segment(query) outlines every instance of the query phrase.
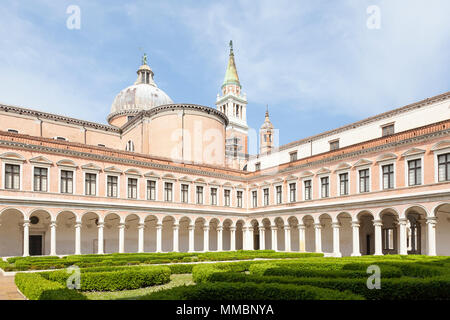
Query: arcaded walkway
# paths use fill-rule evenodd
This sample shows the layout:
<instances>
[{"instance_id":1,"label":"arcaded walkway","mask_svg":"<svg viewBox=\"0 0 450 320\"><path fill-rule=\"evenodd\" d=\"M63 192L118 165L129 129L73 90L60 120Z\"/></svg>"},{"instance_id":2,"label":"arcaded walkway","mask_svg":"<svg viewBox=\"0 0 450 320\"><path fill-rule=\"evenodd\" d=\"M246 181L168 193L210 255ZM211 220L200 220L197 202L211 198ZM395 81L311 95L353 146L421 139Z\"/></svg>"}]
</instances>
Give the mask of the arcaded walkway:
<instances>
[{"instance_id":1,"label":"arcaded walkway","mask_svg":"<svg viewBox=\"0 0 450 320\"><path fill-rule=\"evenodd\" d=\"M24 300L24 298L18 291L16 286L14 282L14 276L5 276L0 273L0 300Z\"/></svg>"}]
</instances>

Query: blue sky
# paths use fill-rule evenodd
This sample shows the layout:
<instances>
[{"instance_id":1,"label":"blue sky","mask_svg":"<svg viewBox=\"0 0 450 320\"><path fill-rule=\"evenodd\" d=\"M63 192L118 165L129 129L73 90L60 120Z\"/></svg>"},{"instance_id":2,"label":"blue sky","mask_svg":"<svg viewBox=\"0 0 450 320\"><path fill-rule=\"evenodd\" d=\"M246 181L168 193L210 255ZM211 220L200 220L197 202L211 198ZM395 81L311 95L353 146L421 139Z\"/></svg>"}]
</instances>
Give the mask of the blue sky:
<instances>
[{"instance_id":1,"label":"blue sky","mask_svg":"<svg viewBox=\"0 0 450 320\"><path fill-rule=\"evenodd\" d=\"M450 18L450 0L347 0L325 1L316 0L238 1L181 1L177 0L155 1L56 1L52 0L30 1L3 1L0 8L0 102L104 123L115 95L121 90L134 82L143 50L147 53L157 84L176 102L186 102L213 106L223 80L228 56L228 41L233 38L237 66L242 86L248 97L247 119L250 127L258 128L264 121L265 104L269 105L272 122L280 131L280 143L283 144L426 98L450 91ZM81 30L69 30L66 26L68 5L78 5L81 10ZM381 29L368 29L365 23L369 17L366 11L369 5L378 5L381 15Z\"/></svg>"}]
</instances>

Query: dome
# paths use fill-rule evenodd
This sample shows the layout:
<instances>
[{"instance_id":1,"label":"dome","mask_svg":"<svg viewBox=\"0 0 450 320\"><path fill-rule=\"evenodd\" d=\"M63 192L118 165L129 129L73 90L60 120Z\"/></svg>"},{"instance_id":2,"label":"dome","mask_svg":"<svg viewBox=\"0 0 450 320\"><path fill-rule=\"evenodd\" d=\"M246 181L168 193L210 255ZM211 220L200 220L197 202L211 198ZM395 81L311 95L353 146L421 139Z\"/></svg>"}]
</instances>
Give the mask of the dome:
<instances>
[{"instance_id":1,"label":"dome","mask_svg":"<svg viewBox=\"0 0 450 320\"><path fill-rule=\"evenodd\" d=\"M148 110L161 105L172 104L173 100L162 90L156 85L153 78L154 74L150 67L146 64L148 63L145 54L141 66L137 72L138 76L136 82L132 85L120 91L115 98L111 107L111 112L107 119L109 121L116 116L129 114L131 115L143 110Z\"/></svg>"},{"instance_id":2,"label":"dome","mask_svg":"<svg viewBox=\"0 0 450 320\"><path fill-rule=\"evenodd\" d=\"M111 114L113 114L130 110L131 111L140 110L148 110L154 107L167 104L172 104L173 102L171 98L163 91L157 87L149 84L139 83L128 87L119 92L119 93L115 98L111 107Z\"/></svg>"}]
</instances>

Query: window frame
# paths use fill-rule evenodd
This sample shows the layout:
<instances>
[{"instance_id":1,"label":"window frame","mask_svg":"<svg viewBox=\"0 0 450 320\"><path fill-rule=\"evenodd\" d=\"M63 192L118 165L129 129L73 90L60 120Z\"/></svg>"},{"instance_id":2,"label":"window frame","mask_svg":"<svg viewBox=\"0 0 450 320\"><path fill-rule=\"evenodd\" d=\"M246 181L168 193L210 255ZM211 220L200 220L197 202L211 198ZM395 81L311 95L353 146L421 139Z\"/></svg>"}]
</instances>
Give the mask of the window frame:
<instances>
[{"instance_id":1,"label":"window frame","mask_svg":"<svg viewBox=\"0 0 450 320\"><path fill-rule=\"evenodd\" d=\"M6 160L8 161L3 161L2 168L3 176L1 180L2 180L2 189L7 190L16 191L20 191L22 190L23 182L23 171L22 162L16 161ZM17 189L13 188L6 188L6 165L15 165L19 166L19 186Z\"/></svg>"},{"instance_id":2,"label":"window frame","mask_svg":"<svg viewBox=\"0 0 450 320\"><path fill-rule=\"evenodd\" d=\"M362 166L356 168L357 174L357 182L358 180L357 189L357 193L359 194L363 194L372 192L372 176L371 167L369 166ZM362 191L361 190L361 176L359 172L367 170L368 170L368 190Z\"/></svg>"},{"instance_id":3,"label":"window frame","mask_svg":"<svg viewBox=\"0 0 450 320\"><path fill-rule=\"evenodd\" d=\"M76 176L76 170L72 168L68 168L60 167L58 169L59 177L58 182L59 180L59 187L58 185L59 191L58 189L59 193L64 194L75 194ZM62 192L62 171L68 172L72 172L72 191L71 193L67 192Z\"/></svg>"},{"instance_id":4,"label":"window frame","mask_svg":"<svg viewBox=\"0 0 450 320\"><path fill-rule=\"evenodd\" d=\"M434 173L435 177L434 179L435 183L442 183L449 182L450 180L443 181L439 181L439 156L442 155L449 153L450 153L450 146L449 148L445 148L437 150L434 151Z\"/></svg>"},{"instance_id":5,"label":"window frame","mask_svg":"<svg viewBox=\"0 0 450 320\"><path fill-rule=\"evenodd\" d=\"M146 195L146 200L151 201L158 201L158 180L156 179L145 179ZM154 182L155 184L155 188L154 199L151 199L151 197L149 197L149 182Z\"/></svg>"},{"instance_id":6,"label":"window frame","mask_svg":"<svg viewBox=\"0 0 450 320\"><path fill-rule=\"evenodd\" d=\"M218 206L218 197L219 187L215 186L213 186L209 188L210 201L210 205L213 206ZM215 196L214 200L216 201L213 201L213 194L212 190L214 189L215 191Z\"/></svg>"},{"instance_id":7,"label":"window frame","mask_svg":"<svg viewBox=\"0 0 450 320\"><path fill-rule=\"evenodd\" d=\"M99 176L99 172L97 171L87 170L83 172L83 183L84 195L87 196L98 196L99 184L98 185ZM96 176L95 183L96 184L95 189L95 194L87 194L86 175L89 174L93 174Z\"/></svg>"},{"instance_id":8,"label":"window frame","mask_svg":"<svg viewBox=\"0 0 450 320\"><path fill-rule=\"evenodd\" d=\"M330 175L328 174L324 175L320 175L318 178L320 183L319 182L320 193L319 191L320 197L322 199L330 198L331 196L331 182ZM326 192L327 190L327 195L325 196L324 197L323 190L323 179L327 179L327 187Z\"/></svg>"},{"instance_id":9,"label":"window frame","mask_svg":"<svg viewBox=\"0 0 450 320\"><path fill-rule=\"evenodd\" d=\"M239 208L244 208L244 198L245 194L243 189L237 189L236 192L236 207ZM239 203L238 192L241 192L241 206L239 206Z\"/></svg>"},{"instance_id":10,"label":"window frame","mask_svg":"<svg viewBox=\"0 0 450 320\"><path fill-rule=\"evenodd\" d=\"M396 160L389 160L385 161L379 162L380 179L380 183L379 187L381 191L390 190L396 189L396 164ZM392 184L393 184L392 188L384 188L384 177L383 166L393 165L393 180Z\"/></svg>"},{"instance_id":11,"label":"window frame","mask_svg":"<svg viewBox=\"0 0 450 320\"><path fill-rule=\"evenodd\" d=\"M232 190L229 188L223 188L223 206L230 207L231 207L232 203ZM227 201L226 192L228 192L228 203L227 205Z\"/></svg>"},{"instance_id":12,"label":"window frame","mask_svg":"<svg viewBox=\"0 0 450 320\"><path fill-rule=\"evenodd\" d=\"M258 189L254 189L250 191L250 196L252 207L253 208L257 208L258 206ZM254 195L256 195L256 206L254 200L255 199Z\"/></svg>"},{"instance_id":13,"label":"window frame","mask_svg":"<svg viewBox=\"0 0 450 320\"><path fill-rule=\"evenodd\" d=\"M409 157L405 157L405 186L408 187L412 187L424 185L424 159L423 155L419 156L415 155L413 155ZM420 171L420 175L421 175L420 179L420 183L411 185L410 183L409 176L409 170L410 170L409 166L409 162L412 161L418 161L416 160L420 160L420 166L421 164Z\"/></svg>"},{"instance_id":14,"label":"window frame","mask_svg":"<svg viewBox=\"0 0 450 320\"><path fill-rule=\"evenodd\" d=\"M278 205L283 203L283 184L281 183L277 183L279 184L275 184L274 187L275 204L277 204ZM277 188L280 187L281 189L281 198L279 203L278 201L278 193Z\"/></svg>"},{"instance_id":15,"label":"window frame","mask_svg":"<svg viewBox=\"0 0 450 320\"><path fill-rule=\"evenodd\" d=\"M344 170L336 172L337 176L337 194L340 196L346 196L350 195L351 178L351 174L350 170ZM347 174L347 192L346 194L342 194L341 191L341 177L339 177L343 174Z\"/></svg>"},{"instance_id":16,"label":"window frame","mask_svg":"<svg viewBox=\"0 0 450 320\"><path fill-rule=\"evenodd\" d=\"M174 196L175 182L171 180L169 181L164 181L163 184L163 201L166 202L174 202ZM171 185L170 194L171 195L170 200L169 200L167 196L167 192L165 191L169 190L166 188L167 183Z\"/></svg>"},{"instance_id":17,"label":"window frame","mask_svg":"<svg viewBox=\"0 0 450 320\"><path fill-rule=\"evenodd\" d=\"M50 183L50 166L42 165L32 165L32 191L35 192L51 192L49 191ZM46 190L45 191L39 190L35 190L35 178L36 180L35 173L35 169L46 169L47 172L46 177L46 187L45 185Z\"/></svg>"},{"instance_id":18,"label":"window frame","mask_svg":"<svg viewBox=\"0 0 450 320\"><path fill-rule=\"evenodd\" d=\"M139 198L139 193L140 189L139 188L140 180L138 176L127 176L126 182L127 192L127 199L134 200L138 200ZM132 179L136 180L136 197L130 197L130 179Z\"/></svg>"},{"instance_id":19,"label":"window frame","mask_svg":"<svg viewBox=\"0 0 450 320\"><path fill-rule=\"evenodd\" d=\"M195 203L199 205L204 205L205 203L205 195L206 185L200 184L195 184L195 196L196 198ZM200 187L202 188L202 201L200 204L198 201L198 197L197 188Z\"/></svg>"},{"instance_id":20,"label":"window frame","mask_svg":"<svg viewBox=\"0 0 450 320\"><path fill-rule=\"evenodd\" d=\"M289 159L290 161L288 162L293 162L298 160L298 150L293 151L289 152ZM293 158L293 155L295 159L291 159Z\"/></svg>"},{"instance_id":21,"label":"window frame","mask_svg":"<svg viewBox=\"0 0 450 320\"><path fill-rule=\"evenodd\" d=\"M314 185L314 180L313 176L310 176L302 178L302 193L303 201L310 201L314 199L313 191ZM307 191L305 184L308 180L310 182L310 186L309 188L310 196L308 200L306 197L306 189Z\"/></svg>"},{"instance_id":22,"label":"window frame","mask_svg":"<svg viewBox=\"0 0 450 320\"><path fill-rule=\"evenodd\" d=\"M105 175L105 187L106 185L105 196L108 198L120 198L120 174L108 173L106 174ZM117 195L116 197L112 196L108 196L108 178L109 176L118 178L117 179Z\"/></svg>"}]
</instances>

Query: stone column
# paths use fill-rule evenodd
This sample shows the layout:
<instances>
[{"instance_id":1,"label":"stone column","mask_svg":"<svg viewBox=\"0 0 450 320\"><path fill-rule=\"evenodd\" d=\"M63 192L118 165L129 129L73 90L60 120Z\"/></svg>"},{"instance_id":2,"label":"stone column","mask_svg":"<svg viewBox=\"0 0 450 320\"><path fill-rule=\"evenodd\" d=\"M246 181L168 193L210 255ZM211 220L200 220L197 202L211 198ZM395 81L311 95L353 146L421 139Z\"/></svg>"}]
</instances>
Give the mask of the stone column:
<instances>
[{"instance_id":1,"label":"stone column","mask_svg":"<svg viewBox=\"0 0 450 320\"><path fill-rule=\"evenodd\" d=\"M23 256L29 256L29 229L30 221L28 220L24 220L24 225L23 223L24 230L23 237L24 235L23 244Z\"/></svg>"},{"instance_id":2,"label":"stone column","mask_svg":"<svg viewBox=\"0 0 450 320\"><path fill-rule=\"evenodd\" d=\"M189 247L188 252L194 252L194 235L195 225L190 225L188 226L189 236Z\"/></svg>"},{"instance_id":3,"label":"stone column","mask_svg":"<svg viewBox=\"0 0 450 320\"><path fill-rule=\"evenodd\" d=\"M407 255L407 231L406 233L407 219L405 218L401 218L403 219L399 219L399 254L402 255Z\"/></svg>"},{"instance_id":4,"label":"stone column","mask_svg":"<svg viewBox=\"0 0 450 320\"><path fill-rule=\"evenodd\" d=\"M50 226L50 256L55 256L56 254L56 221L51 221Z\"/></svg>"},{"instance_id":5,"label":"stone column","mask_svg":"<svg viewBox=\"0 0 450 320\"><path fill-rule=\"evenodd\" d=\"M173 251L175 252L179 252L179 224L174 224L173 227Z\"/></svg>"},{"instance_id":6,"label":"stone column","mask_svg":"<svg viewBox=\"0 0 450 320\"><path fill-rule=\"evenodd\" d=\"M124 223L120 223L119 226L119 253L124 253L125 237L125 225Z\"/></svg>"},{"instance_id":7,"label":"stone column","mask_svg":"<svg viewBox=\"0 0 450 320\"><path fill-rule=\"evenodd\" d=\"M277 236L278 227L276 225L272 225L271 228L272 235L271 233L272 240L271 238L272 245L271 249L275 251L278 251L278 247L277 245L278 241Z\"/></svg>"},{"instance_id":8,"label":"stone column","mask_svg":"<svg viewBox=\"0 0 450 320\"><path fill-rule=\"evenodd\" d=\"M99 222L98 225L98 254L104 254L104 222Z\"/></svg>"},{"instance_id":9,"label":"stone column","mask_svg":"<svg viewBox=\"0 0 450 320\"><path fill-rule=\"evenodd\" d=\"M314 224L315 230L315 252L318 253L322 253L322 246L321 235L322 227L321 223L316 223Z\"/></svg>"},{"instance_id":10,"label":"stone column","mask_svg":"<svg viewBox=\"0 0 450 320\"><path fill-rule=\"evenodd\" d=\"M382 220L374 220L373 223L375 230L375 251L374 255L378 256L379 255L383 255L382 250L382 224L383 226Z\"/></svg>"},{"instance_id":11,"label":"stone column","mask_svg":"<svg viewBox=\"0 0 450 320\"><path fill-rule=\"evenodd\" d=\"M255 250L254 239L254 227L248 227L248 240L247 244L248 246L248 250Z\"/></svg>"},{"instance_id":12,"label":"stone column","mask_svg":"<svg viewBox=\"0 0 450 320\"><path fill-rule=\"evenodd\" d=\"M286 252L290 252L291 250L291 229L289 225L285 225L284 229L285 231L285 250Z\"/></svg>"},{"instance_id":13,"label":"stone column","mask_svg":"<svg viewBox=\"0 0 450 320\"><path fill-rule=\"evenodd\" d=\"M204 226L203 228L204 234L204 238L203 251L205 252L209 251L209 226Z\"/></svg>"},{"instance_id":14,"label":"stone column","mask_svg":"<svg viewBox=\"0 0 450 320\"><path fill-rule=\"evenodd\" d=\"M79 221L78 220L75 224L75 255L80 255L81 253L81 229L82 223Z\"/></svg>"},{"instance_id":15,"label":"stone column","mask_svg":"<svg viewBox=\"0 0 450 320\"><path fill-rule=\"evenodd\" d=\"M162 225L163 224L160 223L156 224L156 252L162 252Z\"/></svg>"},{"instance_id":16,"label":"stone column","mask_svg":"<svg viewBox=\"0 0 450 320\"><path fill-rule=\"evenodd\" d=\"M223 227L221 226L217 226L217 251L223 251Z\"/></svg>"},{"instance_id":17,"label":"stone column","mask_svg":"<svg viewBox=\"0 0 450 320\"><path fill-rule=\"evenodd\" d=\"M235 251L236 249L236 242L235 235L236 227L232 226L231 228L230 226L230 249L231 251Z\"/></svg>"},{"instance_id":18,"label":"stone column","mask_svg":"<svg viewBox=\"0 0 450 320\"><path fill-rule=\"evenodd\" d=\"M436 250L436 226L437 220L436 222L436 217L428 217L426 218L427 228L427 255L431 256L435 256L437 255Z\"/></svg>"},{"instance_id":19,"label":"stone column","mask_svg":"<svg viewBox=\"0 0 450 320\"><path fill-rule=\"evenodd\" d=\"M351 256L361 256L360 247L359 229L360 227L359 221L352 221L352 241L353 239L352 246L352 252Z\"/></svg>"},{"instance_id":20,"label":"stone column","mask_svg":"<svg viewBox=\"0 0 450 320\"><path fill-rule=\"evenodd\" d=\"M333 233L333 253L334 257L342 257L342 255L340 251L340 228L341 226L339 222L334 222L336 223L332 223Z\"/></svg>"},{"instance_id":21,"label":"stone column","mask_svg":"<svg viewBox=\"0 0 450 320\"><path fill-rule=\"evenodd\" d=\"M144 239L145 223L140 223L138 227L138 251L139 253L143 253L144 251Z\"/></svg>"},{"instance_id":22,"label":"stone column","mask_svg":"<svg viewBox=\"0 0 450 320\"><path fill-rule=\"evenodd\" d=\"M259 227L259 244L260 250L265 250L265 227Z\"/></svg>"},{"instance_id":23,"label":"stone column","mask_svg":"<svg viewBox=\"0 0 450 320\"><path fill-rule=\"evenodd\" d=\"M306 226L303 224L298 224L299 236L299 251L302 252L306 252L306 248L305 235Z\"/></svg>"}]
</instances>

